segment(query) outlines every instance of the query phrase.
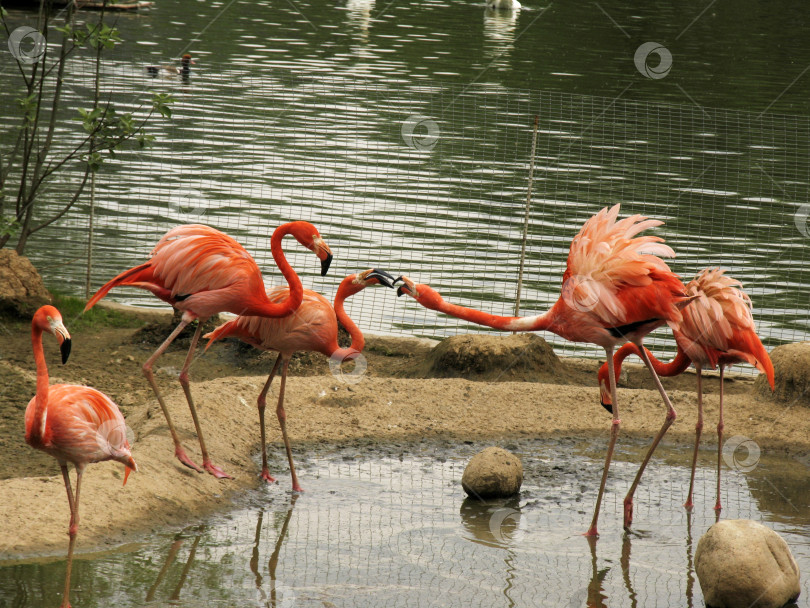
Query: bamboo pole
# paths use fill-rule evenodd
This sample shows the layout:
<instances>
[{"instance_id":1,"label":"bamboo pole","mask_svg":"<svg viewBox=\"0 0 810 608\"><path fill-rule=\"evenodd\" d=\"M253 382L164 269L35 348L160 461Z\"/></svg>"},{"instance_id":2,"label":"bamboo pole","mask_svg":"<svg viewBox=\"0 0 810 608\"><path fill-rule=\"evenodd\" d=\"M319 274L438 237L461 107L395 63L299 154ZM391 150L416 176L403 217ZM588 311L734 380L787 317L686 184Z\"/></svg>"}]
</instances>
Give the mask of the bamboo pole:
<instances>
[{"instance_id":1,"label":"bamboo pole","mask_svg":"<svg viewBox=\"0 0 810 608\"><path fill-rule=\"evenodd\" d=\"M520 260L514 315L519 317L523 276L524 270L527 240L530 212L534 170L535 164L535 157L537 137L539 122L539 116L535 114L531 151L526 202L523 229Z\"/></svg>"}]
</instances>

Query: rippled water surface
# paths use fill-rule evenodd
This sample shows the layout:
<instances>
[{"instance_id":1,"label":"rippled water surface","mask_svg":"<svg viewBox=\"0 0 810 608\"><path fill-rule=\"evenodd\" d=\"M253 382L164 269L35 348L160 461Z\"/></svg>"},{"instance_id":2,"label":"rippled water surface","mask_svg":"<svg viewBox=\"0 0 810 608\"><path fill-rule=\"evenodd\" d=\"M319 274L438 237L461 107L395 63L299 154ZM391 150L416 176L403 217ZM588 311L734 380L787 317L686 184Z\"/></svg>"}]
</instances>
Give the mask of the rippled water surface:
<instances>
[{"instance_id":1,"label":"rippled water surface","mask_svg":"<svg viewBox=\"0 0 810 608\"><path fill-rule=\"evenodd\" d=\"M330 277L318 277L316 261L290 244L289 255L307 285L331 297L342 275L375 266L434 285L455 301L503 314L514 310L535 115L539 120L521 309L526 315L543 311L557 298L569 241L585 219L606 204L621 203L627 213L643 213L668 222L657 230L679 253L672 267L688 279L703 267L721 265L741 279L752 296L761 332L768 346L808 338L807 210L809 169L808 78L799 77L810 60L805 14L793 3L681 3L652 2L632 9L621 3L530 3L519 11L493 11L473 2L349 0L345 2L186 2L161 0L153 11L116 16L124 43L105 61L103 95L142 117L152 92L170 92L175 98L172 119L149 122L156 143L146 150L122 152L106 163L97 181L91 287L144 259L165 230L178 223L205 222L233 234L254 254L272 285L280 281L267 249L271 229L288 219L309 219L317 225L337 256ZM33 238L29 252L50 283L76 293L84 292L89 233L87 196L72 215ZM377 288L356 297L347 309L365 331L435 336L455 333L463 326ZM633 63L634 50L650 39L664 44L674 57L670 74L660 79L644 78ZM70 65L65 94L70 105L85 106L91 91L91 61L80 56ZM197 59L189 79L148 76L146 65L174 62L186 50ZM48 186L46 197L56 209L74 178L66 174ZM158 305L148 293L123 290L113 296L138 305ZM61 130L57 143L65 150L81 133ZM12 104L11 90L3 90L0 101ZM663 329L657 344L672 347ZM0 138L9 135L9 124L0 127Z\"/></svg>"},{"instance_id":2,"label":"rippled water surface","mask_svg":"<svg viewBox=\"0 0 810 608\"><path fill-rule=\"evenodd\" d=\"M291 497L281 456L273 465L281 484L259 490L227 515L210 518L182 530L147 538L139 547L83 557L74 564L73 606L230 606L297 607L404 606L480 607L547 606L704 606L693 565L697 541L714 521L714 451L702 451L696 484L695 511L691 516L681 507L688 484L691 450L662 450L645 475L637 495L634 531L626 536L621 533L622 501L645 446L625 443L612 469L600 527L602 535L593 550L581 534L588 526L603 462L602 446L569 441L520 441L505 445L522 457L525 474L520 498L486 504L465 500L459 482L467 459L483 445L422 443L380 448L361 447L309 452L300 475L306 493ZM806 466L794 460L763 458L752 472L724 470L723 519L746 518L759 521L779 532L787 541L803 573L810 567L810 520ZM64 560L5 564L0 569L0 606L43 607L56 605L61 592ZM802 598L808 595L808 582L804 576Z\"/></svg>"}]
</instances>

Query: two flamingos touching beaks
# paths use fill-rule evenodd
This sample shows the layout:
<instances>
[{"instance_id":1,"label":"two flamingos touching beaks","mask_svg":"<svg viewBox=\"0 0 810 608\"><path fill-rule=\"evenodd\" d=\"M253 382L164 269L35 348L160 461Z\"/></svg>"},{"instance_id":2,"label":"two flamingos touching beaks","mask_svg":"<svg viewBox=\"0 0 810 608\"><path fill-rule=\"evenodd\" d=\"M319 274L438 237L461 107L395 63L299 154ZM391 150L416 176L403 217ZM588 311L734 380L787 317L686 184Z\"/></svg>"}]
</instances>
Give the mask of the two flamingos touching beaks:
<instances>
[{"instance_id":1,"label":"two flamingos touching beaks","mask_svg":"<svg viewBox=\"0 0 810 608\"><path fill-rule=\"evenodd\" d=\"M666 406L666 415L625 500L624 528L632 524L633 494L650 457L676 415L658 376L680 374L692 362L698 373L698 416L695 455L702 426L701 370L720 368L721 380L725 366L746 361L766 373L773 388L773 366L754 329L750 300L739 283L719 270L706 270L686 287L659 256L674 257L674 251L659 237L637 235L664 222L637 215L618 220L619 204L588 219L572 241L559 299L546 314L529 317L502 317L447 303L434 289L374 268L346 276L339 285L333 305L317 292L305 289L282 251L283 238L289 235L319 258L322 276L329 270L333 253L313 224L299 220L278 226L271 238L271 253L287 284L266 292L261 272L253 258L236 240L207 225L181 225L162 236L147 262L122 272L99 289L84 309L89 310L115 286L144 288L183 313L180 323L142 366L165 416L178 460L187 467L222 478L231 477L211 460L191 393L189 372L206 319L225 311L238 316L210 332L207 348L217 340L232 335L258 348L279 353L257 401L262 444L262 480L275 481L267 467L265 421L266 395L280 367L281 378L276 412L289 461L293 492L302 492L296 473L285 422L284 397L291 354L303 350L321 352L338 363L358 358L364 346L363 334L344 311L344 300L374 284L392 288L401 281L397 294L412 296L421 306L504 331L550 331L570 341L595 343L605 349L607 360L599 374L601 402L613 415L607 454L592 521L586 535L598 536L597 524L608 472L620 426L616 384L622 360L631 353L639 356L648 368ZM57 309L47 305L36 312L32 324L32 342L37 369L37 393L26 410L26 442L54 456L61 466L70 508L68 563L63 606L69 606L70 569L79 519L79 499L83 470L87 463L115 460L125 465L127 475L138 468L131 454L125 422L115 402L89 386L49 385L42 344L43 331L56 336L65 363L70 351L70 336ZM198 321L179 378L200 443L201 468L190 458L180 441L167 406L154 377L153 366L181 331L193 321ZM643 338L650 332L666 323L673 330L679 350L675 361L663 365L643 347ZM337 343L338 321L351 333L352 346L341 348ZM77 472L75 495L68 476L67 463L73 463ZM722 440L722 387L718 439ZM718 512L720 479L718 459ZM686 504L691 507L692 487Z\"/></svg>"}]
</instances>

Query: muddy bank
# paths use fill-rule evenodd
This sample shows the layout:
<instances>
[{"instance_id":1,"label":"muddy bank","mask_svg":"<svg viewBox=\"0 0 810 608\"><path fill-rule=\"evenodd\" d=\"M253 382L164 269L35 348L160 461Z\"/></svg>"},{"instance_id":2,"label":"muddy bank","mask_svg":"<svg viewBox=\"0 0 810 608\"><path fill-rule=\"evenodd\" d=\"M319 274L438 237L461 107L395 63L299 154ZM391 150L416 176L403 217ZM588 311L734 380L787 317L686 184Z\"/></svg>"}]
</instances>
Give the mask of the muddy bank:
<instances>
[{"instance_id":1,"label":"muddy bank","mask_svg":"<svg viewBox=\"0 0 810 608\"><path fill-rule=\"evenodd\" d=\"M82 491L82 522L76 550L81 551L132 541L142 534L229 507L241 492L258 484L258 421L255 402L274 357L249 351L232 341L218 345L196 361L192 370L193 389L213 460L237 479L221 481L183 467L174 459L171 441L161 411L139 368L155 346L147 339L132 339L139 327L73 330L74 351L67 366L59 365L56 344L45 344L52 382L86 383L101 389L118 402L136 438L132 450L141 470L122 488L123 467L107 462L87 468ZM302 456L321 445L361 440L366 454L411 439L436 437L469 440L533 437L565 438L590 437L599 445L605 445L611 417L599 405L595 373L599 362L534 357L540 365L553 365L549 373L528 374L543 381L514 381L507 372L499 376L507 381L492 381L492 368L469 369L465 378L424 377L433 344L422 340L370 337L366 352L368 370L357 383L345 383L331 375L325 357L307 354L294 365L287 389L288 427L295 451ZM69 509L55 460L25 445L23 412L34 391L34 369L28 324L5 324L0 364L0 559L64 553ZM754 439L764 451L785 451L801 457L810 454L810 420L805 407L771 402L756 395L753 376L738 376L726 384L726 436L743 435ZM643 369L630 365L619 392L623 437L651 437L662 424L664 410ZM190 456L199 461L199 447L177 377L185 352L176 348L160 360L157 375ZM695 414L694 374L665 381L679 415L664 442L692 442ZM272 473L279 481L273 491L288 492L291 484L273 406L276 392L268 396L268 428ZM705 445L716 445L717 381L713 376L707 384ZM156 321L144 315L139 324ZM476 336L476 349L486 348Z\"/></svg>"}]
</instances>

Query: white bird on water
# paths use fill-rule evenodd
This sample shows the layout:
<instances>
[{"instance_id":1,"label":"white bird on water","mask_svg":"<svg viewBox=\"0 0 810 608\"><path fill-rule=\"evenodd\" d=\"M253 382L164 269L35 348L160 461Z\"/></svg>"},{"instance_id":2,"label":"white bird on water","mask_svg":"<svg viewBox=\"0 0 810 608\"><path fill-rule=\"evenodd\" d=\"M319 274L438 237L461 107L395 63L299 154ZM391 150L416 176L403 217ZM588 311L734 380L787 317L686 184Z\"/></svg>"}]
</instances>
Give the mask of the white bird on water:
<instances>
[{"instance_id":1,"label":"white bird on water","mask_svg":"<svg viewBox=\"0 0 810 608\"><path fill-rule=\"evenodd\" d=\"M487 7L491 9L496 9L509 10L520 9L522 4L517 0L487 0Z\"/></svg>"}]
</instances>

